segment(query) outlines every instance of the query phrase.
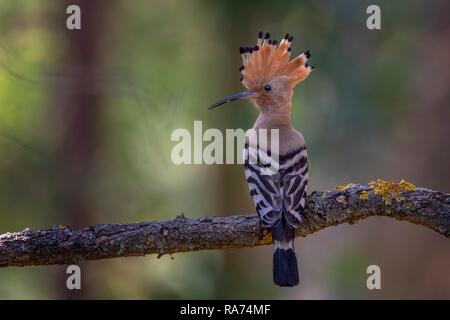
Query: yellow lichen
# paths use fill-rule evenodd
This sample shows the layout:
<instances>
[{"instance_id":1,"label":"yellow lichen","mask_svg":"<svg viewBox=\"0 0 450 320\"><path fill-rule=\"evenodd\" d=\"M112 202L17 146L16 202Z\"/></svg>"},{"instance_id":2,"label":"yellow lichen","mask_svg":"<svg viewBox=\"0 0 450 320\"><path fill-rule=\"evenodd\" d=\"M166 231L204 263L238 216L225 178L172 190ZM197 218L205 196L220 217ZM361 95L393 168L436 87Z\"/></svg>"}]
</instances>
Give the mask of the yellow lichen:
<instances>
[{"instance_id":1,"label":"yellow lichen","mask_svg":"<svg viewBox=\"0 0 450 320\"><path fill-rule=\"evenodd\" d=\"M403 190L404 191L408 191L415 190L417 187L411 183L407 181L402 179L399 183L399 185Z\"/></svg>"},{"instance_id":2,"label":"yellow lichen","mask_svg":"<svg viewBox=\"0 0 450 320\"><path fill-rule=\"evenodd\" d=\"M339 185L334 188L337 190L341 190L339 191L345 190L353 186L354 184L352 183L350 183L346 185Z\"/></svg>"},{"instance_id":3,"label":"yellow lichen","mask_svg":"<svg viewBox=\"0 0 450 320\"><path fill-rule=\"evenodd\" d=\"M364 200L368 200L369 198L369 192L365 190L359 193L359 199Z\"/></svg>"},{"instance_id":4,"label":"yellow lichen","mask_svg":"<svg viewBox=\"0 0 450 320\"><path fill-rule=\"evenodd\" d=\"M392 201L395 200L399 202L405 199L401 196L401 192L408 191L416 189L414 185L404 180L402 180L398 183L386 181L379 179L378 178L377 182L372 181L368 184L373 190L375 195L381 195L383 202L388 205L392 204Z\"/></svg>"},{"instance_id":5,"label":"yellow lichen","mask_svg":"<svg viewBox=\"0 0 450 320\"><path fill-rule=\"evenodd\" d=\"M412 209L414 207L411 203L407 203L405 206L406 209Z\"/></svg>"},{"instance_id":6,"label":"yellow lichen","mask_svg":"<svg viewBox=\"0 0 450 320\"><path fill-rule=\"evenodd\" d=\"M273 242L272 236L271 232L267 232L267 230L264 230L263 232L263 236L261 240L260 238L260 244L265 245L265 244L269 244Z\"/></svg>"}]
</instances>

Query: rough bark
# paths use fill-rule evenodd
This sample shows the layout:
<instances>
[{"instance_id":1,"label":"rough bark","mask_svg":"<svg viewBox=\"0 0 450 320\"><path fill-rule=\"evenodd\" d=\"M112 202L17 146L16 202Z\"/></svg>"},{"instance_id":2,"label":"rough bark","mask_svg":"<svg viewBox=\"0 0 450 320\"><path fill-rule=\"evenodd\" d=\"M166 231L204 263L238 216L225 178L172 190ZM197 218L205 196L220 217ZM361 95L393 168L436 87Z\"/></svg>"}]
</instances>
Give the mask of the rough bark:
<instances>
[{"instance_id":1,"label":"rough bark","mask_svg":"<svg viewBox=\"0 0 450 320\"><path fill-rule=\"evenodd\" d=\"M69 264L87 260L154 254L160 255L200 250L221 249L250 247L270 244L272 239L269 232L260 230L257 215L242 215L224 217L188 218L181 215L170 221L123 224L109 224L97 225L78 230L72 230L66 226L56 226L51 229L38 231L26 229L21 232L0 235L0 267L60 264ZM450 237L450 195L422 188L418 188L406 182L392 183L379 180L368 184L343 186L327 192L314 192L308 196L304 218L304 223L296 232L296 236L305 236L328 227L344 223L353 223L372 216L385 216L429 227L446 237Z\"/></svg>"}]
</instances>

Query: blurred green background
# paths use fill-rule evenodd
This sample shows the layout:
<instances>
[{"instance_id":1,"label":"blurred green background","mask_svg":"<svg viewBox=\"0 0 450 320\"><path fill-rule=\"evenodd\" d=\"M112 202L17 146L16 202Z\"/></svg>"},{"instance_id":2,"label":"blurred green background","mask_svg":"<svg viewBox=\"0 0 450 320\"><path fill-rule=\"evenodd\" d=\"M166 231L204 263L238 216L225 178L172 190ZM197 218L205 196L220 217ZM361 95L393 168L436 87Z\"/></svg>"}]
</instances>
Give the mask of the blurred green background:
<instances>
[{"instance_id":1,"label":"blurred green background","mask_svg":"<svg viewBox=\"0 0 450 320\"><path fill-rule=\"evenodd\" d=\"M258 30L268 31L279 39L287 32L295 35L293 50L296 55L310 48L315 72L295 90L293 121L307 139L310 169L310 190L330 190L336 185L367 182L378 178L389 180L407 179L418 186L450 192L450 104L450 6L448 1L289 1L73 0L1 0L0 5L0 233L48 228L61 223L77 228L97 223L120 223L171 219L183 212L188 217L255 213L241 165L173 165L170 159L172 130L179 128L192 129L194 120L203 120L203 128L250 128L258 113L248 102L238 102L213 112L206 106L227 94L241 90L238 47L255 43ZM339 225L296 241L301 271L301 286L287 290L273 286L271 277L272 247L237 250L198 252L161 257L123 258L82 263L82 292L67 291L65 266L0 268L0 299L108 298L287 298L291 299L332 298L450 298L450 241L426 228L385 218L372 218L355 225ZM82 31L66 30L66 6L79 3L82 11ZM369 291L366 287L366 267L372 263L382 267L382 290ZM366 29L366 7L378 3L382 12L382 30Z\"/></svg>"}]
</instances>

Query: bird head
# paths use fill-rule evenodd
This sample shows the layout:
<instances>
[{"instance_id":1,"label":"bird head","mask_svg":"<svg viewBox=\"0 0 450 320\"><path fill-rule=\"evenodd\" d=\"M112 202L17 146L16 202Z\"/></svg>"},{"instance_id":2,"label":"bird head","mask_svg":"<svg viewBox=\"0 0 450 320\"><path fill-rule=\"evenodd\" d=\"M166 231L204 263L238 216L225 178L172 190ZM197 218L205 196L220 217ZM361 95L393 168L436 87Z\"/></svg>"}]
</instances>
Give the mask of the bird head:
<instances>
[{"instance_id":1,"label":"bird head","mask_svg":"<svg viewBox=\"0 0 450 320\"><path fill-rule=\"evenodd\" d=\"M241 76L241 82L249 90L225 97L209 107L211 109L232 101L243 99L251 99L261 109L285 105L290 105L294 87L300 82L307 78L312 71L314 67L306 65L306 61L311 57L309 50L290 60L293 37L287 33L278 45L277 40L272 40L269 33L259 32L256 46L252 47L242 47L239 49L243 62L240 68Z\"/></svg>"}]
</instances>

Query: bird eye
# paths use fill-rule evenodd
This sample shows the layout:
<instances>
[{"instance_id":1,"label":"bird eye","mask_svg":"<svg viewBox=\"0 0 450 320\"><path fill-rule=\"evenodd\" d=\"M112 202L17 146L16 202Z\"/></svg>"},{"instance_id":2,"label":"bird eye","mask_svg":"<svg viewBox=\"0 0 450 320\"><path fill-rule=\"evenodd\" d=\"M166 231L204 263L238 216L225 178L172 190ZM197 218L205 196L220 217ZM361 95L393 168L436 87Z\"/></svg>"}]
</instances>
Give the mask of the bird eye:
<instances>
[{"instance_id":1,"label":"bird eye","mask_svg":"<svg viewBox=\"0 0 450 320\"><path fill-rule=\"evenodd\" d=\"M265 85L264 88L264 90L268 92L271 91L272 87L269 85Z\"/></svg>"}]
</instances>

